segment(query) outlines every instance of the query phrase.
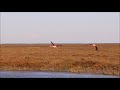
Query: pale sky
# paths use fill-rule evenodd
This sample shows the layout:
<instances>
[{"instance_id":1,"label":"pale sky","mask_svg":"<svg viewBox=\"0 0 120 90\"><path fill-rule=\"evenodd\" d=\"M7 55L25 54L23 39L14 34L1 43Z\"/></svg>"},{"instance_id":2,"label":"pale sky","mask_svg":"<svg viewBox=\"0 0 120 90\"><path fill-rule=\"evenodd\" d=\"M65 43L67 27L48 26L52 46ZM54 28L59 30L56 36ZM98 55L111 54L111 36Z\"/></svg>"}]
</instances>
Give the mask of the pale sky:
<instances>
[{"instance_id":1,"label":"pale sky","mask_svg":"<svg viewBox=\"0 0 120 90\"><path fill-rule=\"evenodd\" d=\"M1 22L0 29L1 43L50 43L50 41L52 41L56 43L120 43L120 25L120 13L118 12L1 12Z\"/></svg>"}]
</instances>

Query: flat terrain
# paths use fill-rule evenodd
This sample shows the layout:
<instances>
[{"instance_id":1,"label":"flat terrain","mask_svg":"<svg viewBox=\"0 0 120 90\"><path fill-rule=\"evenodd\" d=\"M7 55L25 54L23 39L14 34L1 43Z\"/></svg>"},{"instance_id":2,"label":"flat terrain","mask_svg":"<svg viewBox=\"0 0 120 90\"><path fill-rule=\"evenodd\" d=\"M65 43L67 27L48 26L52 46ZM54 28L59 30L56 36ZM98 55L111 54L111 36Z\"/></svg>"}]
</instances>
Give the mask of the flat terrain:
<instances>
[{"instance_id":1,"label":"flat terrain","mask_svg":"<svg viewBox=\"0 0 120 90\"><path fill-rule=\"evenodd\" d=\"M49 47L49 45L47 44L26 45L28 44L20 45L12 45L8 44L10 45L1 45L0 48L0 70L14 70L12 71L18 70L22 70L22 71L26 70L26 71L30 70L48 71L67 72L86 73L92 73L112 75L119 75L120 77L120 44L96 44L98 47L98 51L96 51L94 47L89 46L86 44L61 44L64 46L56 48Z\"/></svg>"}]
</instances>

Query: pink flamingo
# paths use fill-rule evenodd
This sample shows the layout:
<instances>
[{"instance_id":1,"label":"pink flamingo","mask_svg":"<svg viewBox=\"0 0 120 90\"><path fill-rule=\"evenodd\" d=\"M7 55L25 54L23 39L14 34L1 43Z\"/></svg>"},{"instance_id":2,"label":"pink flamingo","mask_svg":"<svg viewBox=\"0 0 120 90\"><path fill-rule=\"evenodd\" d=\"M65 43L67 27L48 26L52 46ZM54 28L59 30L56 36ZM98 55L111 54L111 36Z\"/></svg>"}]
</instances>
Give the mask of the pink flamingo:
<instances>
[{"instance_id":1,"label":"pink flamingo","mask_svg":"<svg viewBox=\"0 0 120 90\"><path fill-rule=\"evenodd\" d=\"M50 47L57 48L57 46L63 46L61 45L56 45L52 42L51 41L52 46L51 44Z\"/></svg>"},{"instance_id":2,"label":"pink flamingo","mask_svg":"<svg viewBox=\"0 0 120 90\"><path fill-rule=\"evenodd\" d=\"M98 51L98 49L96 45L97 44L88 44L91 46L92 45L94 48L95 46L96 51Z\"/></svg>"}]
</instances>

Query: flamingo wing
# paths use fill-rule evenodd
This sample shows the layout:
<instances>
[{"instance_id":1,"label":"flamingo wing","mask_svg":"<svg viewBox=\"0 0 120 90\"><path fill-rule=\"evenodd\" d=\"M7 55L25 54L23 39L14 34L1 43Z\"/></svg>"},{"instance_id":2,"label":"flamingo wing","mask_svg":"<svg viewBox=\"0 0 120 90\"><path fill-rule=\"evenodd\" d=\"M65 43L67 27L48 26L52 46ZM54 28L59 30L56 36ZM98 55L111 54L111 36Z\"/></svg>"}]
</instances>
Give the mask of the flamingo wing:
<instances>
[{"instance_id":1,"label":"flamingo wing","mask_svg":"<svg viewBox=\"0 0 120 90\"><path fill-rule=\"evenodd\" d=\"M52 45L54 45L53 41L52 43L51 41Z\"/></svg>"}]
</instances>

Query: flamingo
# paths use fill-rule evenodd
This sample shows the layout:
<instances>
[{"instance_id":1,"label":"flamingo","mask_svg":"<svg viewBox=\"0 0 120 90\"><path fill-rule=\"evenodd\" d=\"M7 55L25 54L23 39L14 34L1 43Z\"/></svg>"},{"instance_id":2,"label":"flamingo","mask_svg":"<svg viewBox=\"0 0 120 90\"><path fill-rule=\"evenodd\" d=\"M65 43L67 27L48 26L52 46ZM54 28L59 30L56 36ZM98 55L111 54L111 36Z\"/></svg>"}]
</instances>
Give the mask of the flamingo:
<instances>
[{"instance_id":1,"label":"flamingo","mask_svg":"<svg viewBox=\"0 0 120 90\"><path fill-rule=\"evenodd\" d=\"M51 41L52 46L51 44L50 47L57 48L57 46L63 46L61 45L56 45L52 42Z\"/></svg>"},{"instance_id":2,"label":"flamingo","mask_svg":"<svg viewBox=\"0 0 120 90\"><path fill-rule=\"evenodd\" d=\"M94 48L95 46L96 51L98 51L98 49L96 45L97 44L88 44L91 46L92 45Z\"/></svg>"}]
</instances>

